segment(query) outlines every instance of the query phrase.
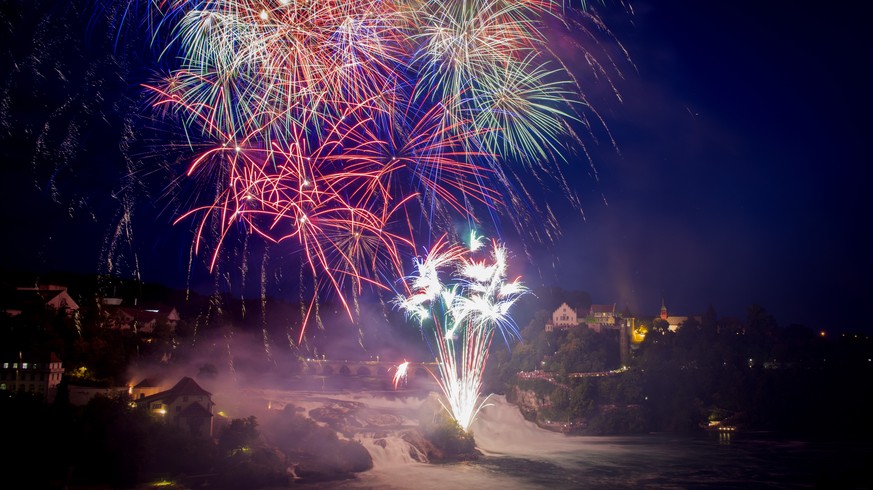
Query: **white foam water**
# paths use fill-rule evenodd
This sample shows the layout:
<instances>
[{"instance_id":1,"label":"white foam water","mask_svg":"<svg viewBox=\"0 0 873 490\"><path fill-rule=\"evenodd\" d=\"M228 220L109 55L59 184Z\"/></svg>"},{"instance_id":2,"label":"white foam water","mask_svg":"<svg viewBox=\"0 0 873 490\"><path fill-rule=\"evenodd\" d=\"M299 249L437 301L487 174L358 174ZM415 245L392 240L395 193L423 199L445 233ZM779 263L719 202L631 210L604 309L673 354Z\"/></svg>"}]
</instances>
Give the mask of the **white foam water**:
<instances>
[{"instance_id":1,"label":"white foam water","mask_svg":"<svg viewBox=\"0 0 873 490\"><path fill-rule=\"evenodd\" d=\"M519 410L500 396L492 396L471 427L477 446L484 456L474 461L438 464L430 463L400 435L416 426L422 398L403 398L375 393L307 393L274 391L250 394L249 399L278 408L290 403L307 409L340 401L361 403L355 417L366 424L353 435L371 454L375 467L349 480L319 483L300 482L313 489L445 490L454 489L510 490L533 489L562 490L616 490L630 488L661 489L704 488L717 490L747 487L803 489L815 487L824 475L866 475L867 471L852 462L873 459L873 444L839 445L842 454L831 445L799 443L788 445L783 441L754 438L723 441L702 436L674 436L665 434L618 437L569 436L545 430L524 419Z\"/></svg>"}]
</instances>

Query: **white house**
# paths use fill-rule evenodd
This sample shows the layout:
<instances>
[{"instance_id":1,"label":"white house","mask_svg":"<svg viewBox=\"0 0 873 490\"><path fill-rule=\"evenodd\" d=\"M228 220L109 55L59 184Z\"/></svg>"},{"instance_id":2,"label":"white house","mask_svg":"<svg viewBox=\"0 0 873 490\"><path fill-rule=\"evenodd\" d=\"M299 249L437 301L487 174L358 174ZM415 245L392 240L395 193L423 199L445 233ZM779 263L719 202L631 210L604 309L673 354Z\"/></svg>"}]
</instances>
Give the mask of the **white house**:
<instances>
[{"instance_id":1,"label":"white house","mask_svg":"<svg viewBox=\"0 0 873 490\"><path fill-rule=\"evenodd\" d=\"M556 328L560 329L564 329L577 326L580 324L577 311L566 303L562 303L552 314L552 321L546 324L545 329L547 331L552 331Z\"/></svg>"},{"instance_id":2,"label":"white house","mask_svg":"<svg viewBox=\"0 0 873 490\"><path fill-rule=\"evenodd\" d=\"M164 419L166 423L187 431L196 436L203 437L211 437L213 433L213 408L214 404L211 399L211 394L202 388L191 377L183 377L177 384L168 390L160 392L135 400L138 406L145 408L154 416Z\"/></svg>"}]
</instances>

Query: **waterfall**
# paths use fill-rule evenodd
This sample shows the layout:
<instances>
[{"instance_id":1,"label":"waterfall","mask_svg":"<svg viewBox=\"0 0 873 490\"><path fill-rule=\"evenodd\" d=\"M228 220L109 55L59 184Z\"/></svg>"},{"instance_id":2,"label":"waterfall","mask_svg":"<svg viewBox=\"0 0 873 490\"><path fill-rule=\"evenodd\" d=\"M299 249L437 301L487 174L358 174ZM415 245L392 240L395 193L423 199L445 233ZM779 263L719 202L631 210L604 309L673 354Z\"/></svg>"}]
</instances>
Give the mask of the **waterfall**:
<instances>
[{"instance_id":1,"label":"waterfall","mask_svg":"<svg viewBox=\"0 0 873 490\"><path fill-rule=\"evenodd\" d=\"M422 451L405 440L400 436L396 434L383 434L359 434L361 443L368 451L373 459L374 469L378 470L418 463L428 463L427 457Z\"/></svg>"}]
</instances>

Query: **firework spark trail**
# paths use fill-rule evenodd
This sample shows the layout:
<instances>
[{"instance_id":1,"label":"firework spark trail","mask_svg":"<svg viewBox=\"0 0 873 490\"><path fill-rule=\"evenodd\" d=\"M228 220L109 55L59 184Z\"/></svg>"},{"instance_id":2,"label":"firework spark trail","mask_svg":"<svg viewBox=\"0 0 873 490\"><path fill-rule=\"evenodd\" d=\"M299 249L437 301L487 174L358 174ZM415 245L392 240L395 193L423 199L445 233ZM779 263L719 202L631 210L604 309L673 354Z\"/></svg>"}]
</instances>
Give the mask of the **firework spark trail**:
<instances>
[{"instance_id":1,"label":"firework spark trail","mask_svg":"<svg viewBox=\"0 0 873 490\"><path fill-rule=\"evenodd\" d=\"M470 255L481 247L482 241L473 233L470 249L450 245L441 237L425 257L415 259L415 272L404 280L404 286L409 293L398 297L394 303L423 328L431 324L439 363L439 377L435 377L445 397L445 408L464 430L468 429L485 400L480 400L483 373L487 361L489 348L496 331L508 339L519 337L518 330L509 314L509 308L528 290L517 280L507 282L507 250L497 242L493 242L490 259L474 260ZM446 284L440 276L447 270L451 270L453 282Z\"/></svg>"},{"instance_id":2,"label":"firework spark trail","mask_svg":"<svg viewBox=\"0 0 873 490\"><path fill-rule=\"evenodd\" d=\"M403 363L399 364L396 368L395 374L393 378L393 386L396 391L402 383L407 380L409 361L404 361Z\"/></svg>"}]
</instances>

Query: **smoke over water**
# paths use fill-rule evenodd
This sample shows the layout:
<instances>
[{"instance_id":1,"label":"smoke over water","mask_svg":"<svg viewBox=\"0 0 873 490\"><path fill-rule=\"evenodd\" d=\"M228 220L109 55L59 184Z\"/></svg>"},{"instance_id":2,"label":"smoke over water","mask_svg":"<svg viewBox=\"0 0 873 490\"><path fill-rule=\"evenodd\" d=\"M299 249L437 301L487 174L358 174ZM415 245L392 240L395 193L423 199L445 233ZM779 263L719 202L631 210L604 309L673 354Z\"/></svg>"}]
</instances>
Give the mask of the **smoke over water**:
<instances>
[{"instance_id":1,"label":"smoke over water","mask_svg":"<svg viewBox=\"0 0 873 490\"><path fill-rule=\"evenodd\" d=\"M760 434L734 435L732 439L654 434L622 437L589 437L569 436L544 430L525 420L517 408L500 396L492 396L471 427L481 456L477 460L449 463L429 462L423 453L402 437L402 433L417 427L420 408L428 399L423 396L406 396L390 392L310 392L252 389L237 398L276 410L290 403L308 413L317 408L343 405L356 407L351 413L355 428L349 438L359 441L373 457L374 468L349 480L321 483L298 482L307 488L324 489L392 489L441 490L460 488L513 490L518 489L561 489L692 488L729 489L751 485L757 488L813 488L823 475L851 471L846 462L865 460L851 457L836 459L834 446L808 442L776 440ZM870 444L839 448L868 459L873 453Z\"/></svg>"}]
</instances>

